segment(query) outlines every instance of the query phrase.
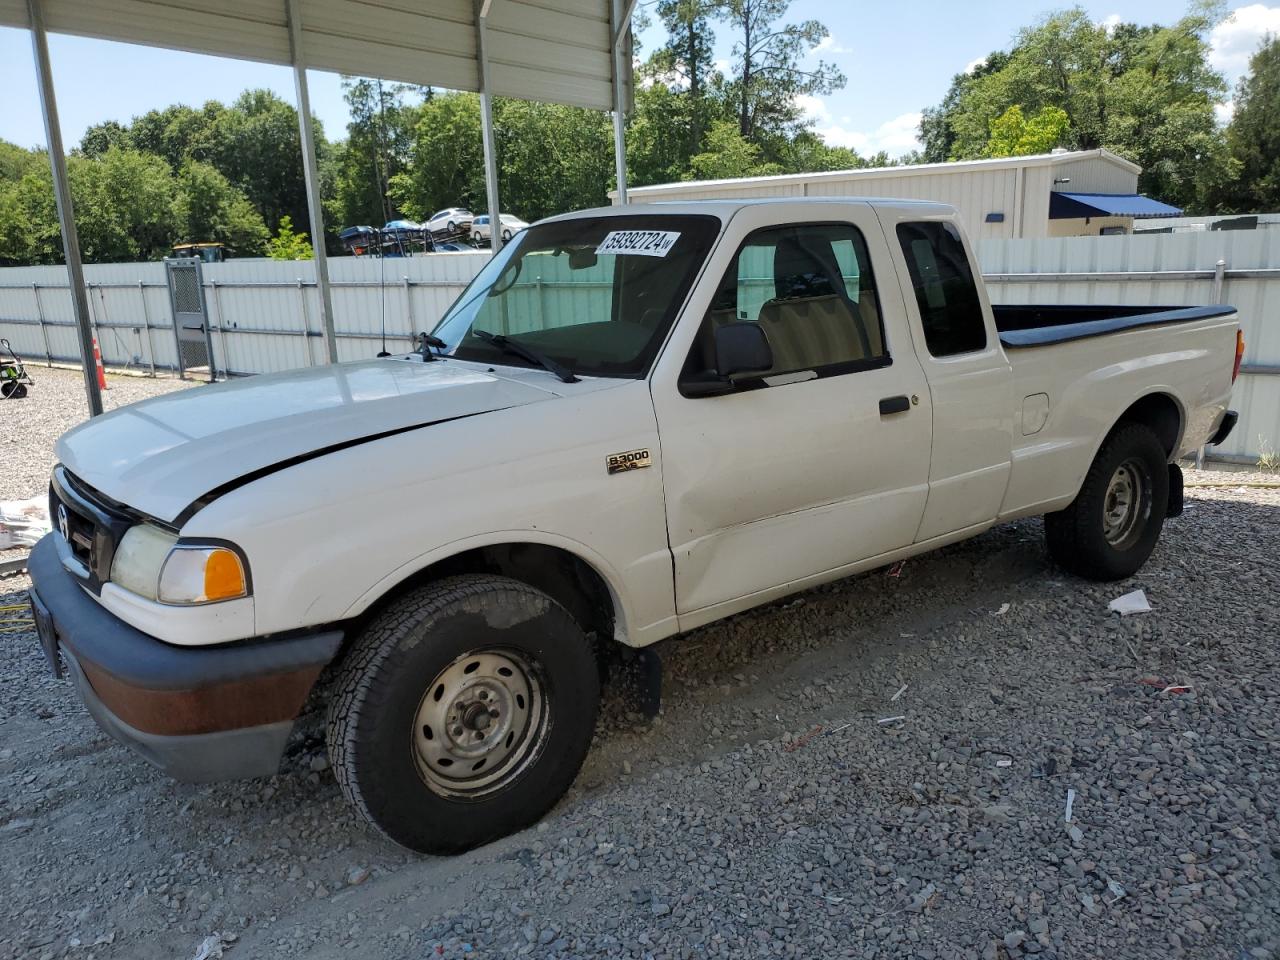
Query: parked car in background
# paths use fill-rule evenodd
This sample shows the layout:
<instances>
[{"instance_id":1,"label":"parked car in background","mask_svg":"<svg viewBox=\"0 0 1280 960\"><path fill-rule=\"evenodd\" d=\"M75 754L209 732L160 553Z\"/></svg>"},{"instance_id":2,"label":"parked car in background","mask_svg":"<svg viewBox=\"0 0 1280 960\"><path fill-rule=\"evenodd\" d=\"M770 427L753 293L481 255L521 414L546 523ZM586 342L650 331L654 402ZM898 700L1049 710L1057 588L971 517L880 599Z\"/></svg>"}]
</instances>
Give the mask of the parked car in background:
<instances>
[{"instance_id":1,"label":"parked car in background","mask_svg":"<svg viewBox=\"0 0 1280 960\"><path fill-rule=\"evenodd\" d=\"M453 207L440 210L427 220L423 225L435 235L443 237L450 237L461 232L465 237L472 226L473 214L464 208L458 207Z\"/></svg>"},{"instance_id":2,"label":"parked car in background","mask_svg":"<svg viewBox=\"0 0 1280 960\"><path fill-rule=\"evenodd\" d=\"M513 215L504 213L500 215L501 225L501 236L504 243L510 240L513 235L530 226L527 222ZM475 216L472 222L471 233L472 242L478 245L483 242L487 243L490 239L490 224L488 215Z\"/></svg>"}]
</instances>

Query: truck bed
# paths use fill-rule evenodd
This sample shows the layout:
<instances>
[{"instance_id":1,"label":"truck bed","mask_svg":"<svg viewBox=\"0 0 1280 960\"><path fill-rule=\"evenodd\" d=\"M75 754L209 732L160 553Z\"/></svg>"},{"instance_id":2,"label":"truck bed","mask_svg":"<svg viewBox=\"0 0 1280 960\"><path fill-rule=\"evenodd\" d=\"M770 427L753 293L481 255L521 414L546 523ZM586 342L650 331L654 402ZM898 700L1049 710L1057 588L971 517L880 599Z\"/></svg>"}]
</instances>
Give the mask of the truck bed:
<instances>
[{"instance_id":1,"label":"truck bed","mask_svg":"<svg viewBox=\"0 0 1280 960\"><path fill-rule=\"evenodd\" d=\"M1090 305L993 305L994 320L1002 342L1006 348L1014 349L1066 342L1141 327L1192 322L1231 314L1236 311L1231 306L1172 306Z\"/></svg>"}]
</instances>

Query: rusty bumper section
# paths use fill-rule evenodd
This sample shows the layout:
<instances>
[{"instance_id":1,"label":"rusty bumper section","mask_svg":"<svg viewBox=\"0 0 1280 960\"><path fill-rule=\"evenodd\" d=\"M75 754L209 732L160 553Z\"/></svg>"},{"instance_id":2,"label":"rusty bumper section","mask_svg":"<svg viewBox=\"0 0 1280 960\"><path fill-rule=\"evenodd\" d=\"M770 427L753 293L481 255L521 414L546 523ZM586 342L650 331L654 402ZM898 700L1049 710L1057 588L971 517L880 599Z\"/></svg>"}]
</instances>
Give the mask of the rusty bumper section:
<instances>
[{"instance_id":1,"label":"rusty bumper section","mask_svg":"<svg viewBox=\"0 0 1280 960\"><path fill-rule=\"evenodd\" d=\"M164 643L122 622L89 596L60 562L51 533L36 546L28 563L33 582L31 598L43 645L65 663L89 712L104 730L177 779L203 781L270 775L276 771L294 720L323 667L337 654L343 633L331 630L277 639L261 639L213 647L184 648Z\"/></svg>"}]
</instances>

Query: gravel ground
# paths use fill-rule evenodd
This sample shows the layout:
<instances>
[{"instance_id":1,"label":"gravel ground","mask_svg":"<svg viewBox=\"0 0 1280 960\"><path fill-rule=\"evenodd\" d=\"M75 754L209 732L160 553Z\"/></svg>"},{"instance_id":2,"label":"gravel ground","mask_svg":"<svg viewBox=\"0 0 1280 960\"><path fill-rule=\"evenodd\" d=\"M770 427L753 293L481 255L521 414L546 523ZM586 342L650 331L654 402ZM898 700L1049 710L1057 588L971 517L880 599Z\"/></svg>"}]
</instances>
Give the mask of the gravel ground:
<instances>
[{"instance_id":1,"label":"gravel ground","mask_svg":"<svg viewBox=\"0 0 1280 960\"><path fill-rule=\"evenodd\" d=\"M629 711L621 692L610 695L591 755L571 794L537 827L454 859L415 857L373 836L345 809L324 756L318 711L306 715L280 774L270 780L192 787L170 782L96 730L67 685L44 676L33 636L20 627L0 635L0 958L193 958L199 953L249 958L747 957L1078 958L1176 957L1280 960L1280 641L1278 634L1280 492L1273 477L1188 473L1189 501L1145 569L1125 584L1095 585L1064 576L1047 562L1038 521L1018 522L891 570L855 577L661 644L667 679L662 713L651 722ZM42 421L21 453L41 487L56 425ZM1109 599L1142 587L1154 611L1122 620L1106 610ZM26 580L0 581L0 604L22 603Z\"/></svg>"}]
</instances>

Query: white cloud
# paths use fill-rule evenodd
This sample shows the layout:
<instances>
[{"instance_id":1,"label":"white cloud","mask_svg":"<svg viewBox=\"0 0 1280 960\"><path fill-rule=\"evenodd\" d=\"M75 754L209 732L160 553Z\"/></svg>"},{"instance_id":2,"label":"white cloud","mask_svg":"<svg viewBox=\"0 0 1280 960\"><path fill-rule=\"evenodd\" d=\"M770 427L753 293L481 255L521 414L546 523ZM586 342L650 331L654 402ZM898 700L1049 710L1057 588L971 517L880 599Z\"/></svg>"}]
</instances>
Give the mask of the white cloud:
<instances>
[{"instance_id":1,"label":"white cloud","mask_svg":"<svg viewBox=\"0 0 1280 960\"><path fill-rule=\"evenodd\" d=\"M729 60L721 58L713 60L712 67L714 71L727 75L729 73L731 65Z\"/></svg>"},{"instance_id":2,"label":"white cloud","mask_svg":"<svg viewBox=\"0 0 1280 960\"><path fill-rule=\"evenodd\" d=\"M848 147L865 156L885 150L892 158L922 147L917 137L921 114L917 112L904 113L879 125L875 130L869 132L852 129L849 125L849 116L841 116L838 123L822 98L810 95L798 95L793 102L815 125L815 131L828 145Z\"/></svg>"},{"instance_id":3,"label":"white cloud","mask_svg":"<svg viewBox=\"0 0 1280 960\"><path fill-rule=\"evenodd\" d=\"M1115 32L1116 27L1122 22L1122 17L1117 13L1113 13L1102 19L1101 24L1109 35Z\"/></svg>"},{"instance_id":4,"label":"white cloud","mask_svg":"<svg viewBox=\"0 0 1280 960\"><path fill-rule=\"evenodd\" d=\"M987 61L987 57L983 56L984 57L979 57L971 61L965 66L964 71L965 74L972 74L975 70L984 65Z\"/></svg>"},{"instance_id":5,"label":"white cloud","mask_svg":"<svg viewBox=\"0 0 1280 960\"><path fill-rule=\"evenodd\" d=\"M819 56L823 54L837 54L851 52L848 48L840 46L832 34L828 34L814 47L809 51L809 55L813 57Z\"/></svg>"},{"instance_id":6,"label":"white cloud","mask_svg":"<svg viewBox=\"0 0 1280 960\"><path fill-rule=\"evenodd\" d=\"M1212 29L1209 39L1211 48L1209 60L1212 66L1226 74L1229 81L1233 81L1247 71L1250 56L1256 51L1266 34L1280 34L1280 6L1269 7L1260 2L1235 9L1229 17Z\"/></svg>"},{"instance_id":7,"label":"white cloud","mask_svg":"<svg viewBox=\"0 0 1280 960\"><path fill-rule=\"evenodd\" d=\"M1229 101L1228 102L1215 104L1214 109L1216 122L1221 126L1226 126L1231 120L1234 113L1234 103Z\"/></svg>"}]
</instances>

